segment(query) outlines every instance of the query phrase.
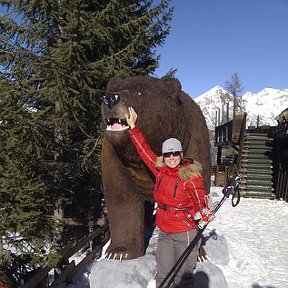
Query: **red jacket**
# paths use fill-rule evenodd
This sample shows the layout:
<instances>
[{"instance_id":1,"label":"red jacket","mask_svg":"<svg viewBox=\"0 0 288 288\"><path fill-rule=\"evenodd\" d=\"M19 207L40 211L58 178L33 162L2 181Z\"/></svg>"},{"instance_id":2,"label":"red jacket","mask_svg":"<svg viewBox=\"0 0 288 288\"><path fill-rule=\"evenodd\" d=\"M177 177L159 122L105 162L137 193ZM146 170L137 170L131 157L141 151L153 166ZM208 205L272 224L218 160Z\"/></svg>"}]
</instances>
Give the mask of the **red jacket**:
<instances>
[{"instance_id":1,"label":"red jacket","mask_svg":"<svg viewBox=\"0 0 288 288\"><path fill-rule=\"evenodd\" d=\"M194 214L199 211L204 207L204 199L205 193L203 183L203 177L201 176L202 166L197 162L189 159L182 161L178 167L172 169L166 166L163 162L163 158L155 155L146 141L142 133L138 127L129 130L128 134L136 148L139 155L155 176L156 180L154 188L154 199L158 205L156 216L156 223L160 230L166 233L178 233L187 231L197 228L197 223L194 219Z\"/></svg>"}]
</instances>

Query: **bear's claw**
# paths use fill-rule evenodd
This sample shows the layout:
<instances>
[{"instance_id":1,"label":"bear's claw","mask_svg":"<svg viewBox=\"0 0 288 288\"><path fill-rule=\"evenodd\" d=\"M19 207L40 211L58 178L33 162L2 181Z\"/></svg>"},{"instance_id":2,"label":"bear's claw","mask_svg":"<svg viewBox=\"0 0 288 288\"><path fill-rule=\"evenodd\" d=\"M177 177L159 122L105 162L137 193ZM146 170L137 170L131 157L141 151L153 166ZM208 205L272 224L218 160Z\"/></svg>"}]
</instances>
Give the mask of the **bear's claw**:
<instances>
[{"instance_id":1,"label":"bear's claw","mask_svg":"<svg viewBox=\"0 0 288 288\"><path fill-rule=\"evenodd\" d=\"M109 252L109 256L107 252L105 255L105 259L106 257L109 261L110 259L117 260L123 261L122 260L124 255L124 259L127 259L128 257L128 253L125 253L125 255L122 253L115 253L111 252L110 254Z\"/></svg>"}]
</instances>

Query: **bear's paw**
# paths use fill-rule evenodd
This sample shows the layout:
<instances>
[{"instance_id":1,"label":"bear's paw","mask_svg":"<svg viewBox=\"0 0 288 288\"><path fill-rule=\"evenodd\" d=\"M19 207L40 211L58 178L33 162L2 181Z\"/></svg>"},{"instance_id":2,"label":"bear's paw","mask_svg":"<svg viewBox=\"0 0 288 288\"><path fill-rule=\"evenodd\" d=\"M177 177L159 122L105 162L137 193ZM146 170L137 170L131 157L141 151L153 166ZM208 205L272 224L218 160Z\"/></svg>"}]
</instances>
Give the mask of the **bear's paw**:
<instances>
[{"instance_id":1,"label":"bear's paw","mask_svg":"<svg viewBox=\"0 0 288 288\"><path fill-rule=\"evenodd\" d=\"M107 259L118 260L122 261L123 260L127 260L136 258L143 255L143 253L135 253L136 250L135 247L132 247L129 245L130 248L123 246L112 248L108 248L106 253L105 256Z\"/></svg>"}]
</instances>

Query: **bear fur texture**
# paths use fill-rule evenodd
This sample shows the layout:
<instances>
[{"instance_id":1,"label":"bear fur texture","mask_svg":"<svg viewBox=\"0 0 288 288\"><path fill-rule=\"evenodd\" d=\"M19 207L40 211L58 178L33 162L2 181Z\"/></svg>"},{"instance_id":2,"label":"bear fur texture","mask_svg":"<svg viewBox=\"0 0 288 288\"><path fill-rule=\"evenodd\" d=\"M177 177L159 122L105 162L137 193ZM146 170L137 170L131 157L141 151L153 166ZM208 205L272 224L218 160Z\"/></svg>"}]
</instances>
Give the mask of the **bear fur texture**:
<instances>
[{"instance_id":1,"label":"bear fur texture","mask_svg":"<svg viewBox=\"0 0 288 288\"><path fill-rule=\"evenodd\" d=\"M204 186L209 194L211 171L210 146L208 131L204 117L198 105L186 94L182 91L180 82L174 78L159 79L148 76L137 76L122 79L118 78L111 79L108 83L102 105L102 117L105 130L102 145L101 161L104 193L111 234L111 243L107 250L111 257L117 259L131 259L141 256L145 253L144 232L144 222L148 221L151 225L151 218L154 206L145 205L153 202L153 192L154 180L152 175L139 157L127 134L128 127L125 121L125 115L129 106L133 107L138 115L137 125L142 131L147 141L156 155L161 155L161 147L163 142L170 137L174 137L181 141L183 147L184 157L188 157L198 161L203 165ZM150 209L149 213L145 207Z\"/></svg>"}]
</instances>

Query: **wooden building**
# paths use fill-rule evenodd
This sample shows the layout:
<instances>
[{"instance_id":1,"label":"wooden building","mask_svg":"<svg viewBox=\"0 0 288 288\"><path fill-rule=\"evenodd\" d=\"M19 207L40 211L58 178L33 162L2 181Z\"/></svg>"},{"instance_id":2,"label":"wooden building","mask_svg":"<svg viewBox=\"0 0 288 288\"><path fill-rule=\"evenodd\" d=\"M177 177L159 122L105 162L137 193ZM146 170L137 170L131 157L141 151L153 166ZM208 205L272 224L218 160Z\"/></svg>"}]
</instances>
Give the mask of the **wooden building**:
<instances>
[{"instance_id":1,"label":"wooden building","mask_svg":"<svg viewBox=\"0 0 288 288\"><path fill-rule=\"evenodd\" d=\"M235 114L234 119L222 125L215 127L215 145L217 148L217 164L215 174L215 186L225 186L229 180L236 172L240 174L241 178L240 183L240 193L242 197L269 198L271 199L278 198L288 201L288 174L287 170L288 162L288 136L287 125L285 130L279 133L279 126L268 126L250 127L246 128L246 113L240 112Z\"/></svg>"}]
</instances>

